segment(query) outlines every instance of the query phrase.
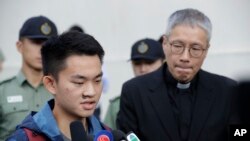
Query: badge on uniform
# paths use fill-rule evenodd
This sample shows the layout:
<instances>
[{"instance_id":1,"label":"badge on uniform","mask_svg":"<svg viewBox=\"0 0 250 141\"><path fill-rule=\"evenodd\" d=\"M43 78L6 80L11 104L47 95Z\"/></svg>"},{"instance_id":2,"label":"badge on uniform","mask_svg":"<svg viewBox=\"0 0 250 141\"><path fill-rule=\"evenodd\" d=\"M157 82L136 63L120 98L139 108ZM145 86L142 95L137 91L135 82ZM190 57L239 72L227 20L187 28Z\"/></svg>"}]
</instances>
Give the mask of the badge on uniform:
<instances>
[{"instance_id":1,"label":"badge on uniform","mask_svg":"<svg viewBox=\"0 0 250 141\"><path fill-rule=\"evenodd\" d=\"M23 96L21 95L18 95L14 96L8 96L7 99L8 104L9 103L13 103L22 102L23 100Z\"/></svg>"}]
</instances>

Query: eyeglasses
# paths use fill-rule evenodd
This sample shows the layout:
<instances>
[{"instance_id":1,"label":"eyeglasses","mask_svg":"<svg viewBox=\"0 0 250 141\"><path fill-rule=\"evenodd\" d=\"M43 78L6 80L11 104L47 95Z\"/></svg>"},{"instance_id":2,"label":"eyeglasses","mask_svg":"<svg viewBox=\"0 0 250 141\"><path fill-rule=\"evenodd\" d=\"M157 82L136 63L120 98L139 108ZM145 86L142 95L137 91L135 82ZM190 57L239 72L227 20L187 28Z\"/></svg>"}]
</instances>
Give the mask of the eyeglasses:
<instances>
[{"instance_id":1,"label":"eyeglasses","mask_svg":"<svg viewBox=\"0 0 250 141\"><path fill-rule=\"evenodd\" d=\"M195 44L193 45L189 48L188 49L189 52L192 57L197 58L201 57L204 51L208 50L206 49L204 49L201 45ZM170 42L171 51L173 54L177 54L179 55L183 53L186 47L185 47L184 43L178 42Z\"/></svg>"}]
</instances>

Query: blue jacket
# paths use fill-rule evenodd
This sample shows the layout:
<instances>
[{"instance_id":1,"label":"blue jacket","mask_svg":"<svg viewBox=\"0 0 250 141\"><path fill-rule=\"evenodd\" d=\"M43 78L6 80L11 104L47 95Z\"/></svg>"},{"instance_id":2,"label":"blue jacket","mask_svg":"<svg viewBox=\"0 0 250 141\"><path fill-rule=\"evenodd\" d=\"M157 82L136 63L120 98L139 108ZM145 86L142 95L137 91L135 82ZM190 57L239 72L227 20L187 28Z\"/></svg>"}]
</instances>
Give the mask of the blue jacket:
<instances>
[{"instance_id":1,"label":"blue jacket","mask_svg":"<svg viewBox=\"0 0 250 141\"><path fill-rule=\"evenodd\" d=\"M21 124L16 127L16 131L6 140L9 141L28 141L28 138L23 129L23 128L27 128L35 132L36 133L45 135L49 140L54 141L63 141L63 138L59 129L57 125L57 123L52 112L52 110L54 106L54 100L50 100L39 112L31 112L31 114L26 117ZM92 116L88 118L87 117L87 121L89 126L89 134L95 135L101 130L105 130L104 126L102 124L96 117Z\"/></svg>"}]
</instances>

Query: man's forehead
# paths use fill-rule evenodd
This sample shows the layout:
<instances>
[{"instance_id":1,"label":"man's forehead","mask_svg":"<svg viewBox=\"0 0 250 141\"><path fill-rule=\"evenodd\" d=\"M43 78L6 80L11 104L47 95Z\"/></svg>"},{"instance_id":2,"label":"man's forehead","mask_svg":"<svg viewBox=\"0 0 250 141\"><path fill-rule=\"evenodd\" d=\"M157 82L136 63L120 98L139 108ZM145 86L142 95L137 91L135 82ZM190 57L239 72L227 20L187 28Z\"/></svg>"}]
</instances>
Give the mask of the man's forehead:
<instances>
[{"instance_id":1,"label":"man's forehead","mask_svg":"<svg viewBox=\"0 0 250 141\"><path fill-rule=\"evenodd\" d=\"M92 78L92 76L85 76L87 75L81 74L74 74L70 76L72 77L70 78L75 79L88 79L90 77ZM103 73L101 72L99 73L98 74L93 76L93 78L97 78L102 77Z\"/></svg>"}]
</instances>

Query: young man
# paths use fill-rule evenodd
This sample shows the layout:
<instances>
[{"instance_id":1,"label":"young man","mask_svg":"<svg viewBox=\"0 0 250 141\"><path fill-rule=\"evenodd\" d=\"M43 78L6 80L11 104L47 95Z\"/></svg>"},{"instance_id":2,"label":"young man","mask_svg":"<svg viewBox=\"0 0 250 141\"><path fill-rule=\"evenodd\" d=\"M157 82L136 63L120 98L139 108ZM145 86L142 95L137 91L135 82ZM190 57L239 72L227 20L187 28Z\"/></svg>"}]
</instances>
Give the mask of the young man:
<instances>
[{"instance_id":1,"label":"young man","mask_svg":"<svg viewBox=\"0 0 250 141\"><path fill-rule=\"evenodd\" d=\"M133 70L135 77L143 75L154 71L161 67L163 63L165 57L163 51L161 44L157 41L149 38L145 38L147 39L142 39L138 41L132 46L131 51L131 62ZM119 110L120 102L120 96L119 96L115 98L111 100L110 99L110 104L107 111L104 121L107 125L113 129L116 129L116 122L117 114Z\"/></svg>"},{"instance_id":2,"label":"young man","mask_svg":"<svg viewBox=\"0 0 250 141\"><path fill-rule=\"evenodd\" d=\"M45 89L42 80L43 73L42 72L42 64L40 50L44 42L49 38L57 35L57 29L55 25L51 20L46 17L42 16L38 16L36 17L32 17L25 21L19 33L19 39L16 44L17 49L22 57L22 64L21 69L17 75L7 80L3 80L0 84L0 141L5 140L7 136L15 130L16 125L20 123L23 118L31 111L38 111L44 103L48 100L52 98L51 94Z\"/></svg>"},{"instance_id":3,"label":"young man","mask_svg":"<svg viewBox=\"0 0 250 141\"><path fill-rule=\"evenodd\" d=\"M70 130L69 126L72 121L81 120L86 132L94 135L101 130L105 129L96 117L92 116L102 92L102 64L104 53L104 51L100 44L91 36L86 34L74 31L70 31L63 34L58 37L48 40L41 50L42 55L43 69L44 75L43 82L47 90L53 95L54 99L50 100L38 113L32 113L18 126L16 131L8 140L26 141L28 140L24 130L26 127L36 134L43 135L48 140L60 141L63 140L71 140Z\"/></svg>"},{"instance_id":4,"label":"young man","mask_svg":"<svg viewBox=\"0 0 250 141\"><path fill-rule=\"evenodd\" d=\"M154 72L140 77L135 78L124 83L122 90L120 108L117 119L118 127L125 132L133 131L138 135L141 140L146 141L226 141L228 136L227 132L228 126L231 122L238 123L237 114L232 114L231 108L235 107L233 100L235 89L237 85L235 81L225 77L207 72L201 69L203 62L206 57L210 45L209 43L211 36L212 25L208 17L198 10L192 9L185 9L174 12L170 17L168 22L167 31L163 43L163 48L166 58L166 63L161 68Z\"/></svg>"},{"instance_id":5,"label":"young man","mask_svg":"<svg viewBox=\"0 0 250 141\"><path fill-rule=\"evenodd\" d=\"M108 84L109 86L108 81L108 77L106 76L105 69L105 63L102 68L103 68L103 79L102 77L103 81L103 93L106 93L108 89ZM86 33L83 28L79 25L76 24L72 26L69 28L69 31L77 31L82 33ZM102 110L101 105L101 98L98 104L97 103L96 109L94 113L95 116L99 119L100 119L101 111L102 111L101 108Z\"/></svg>"}]
</instances>

